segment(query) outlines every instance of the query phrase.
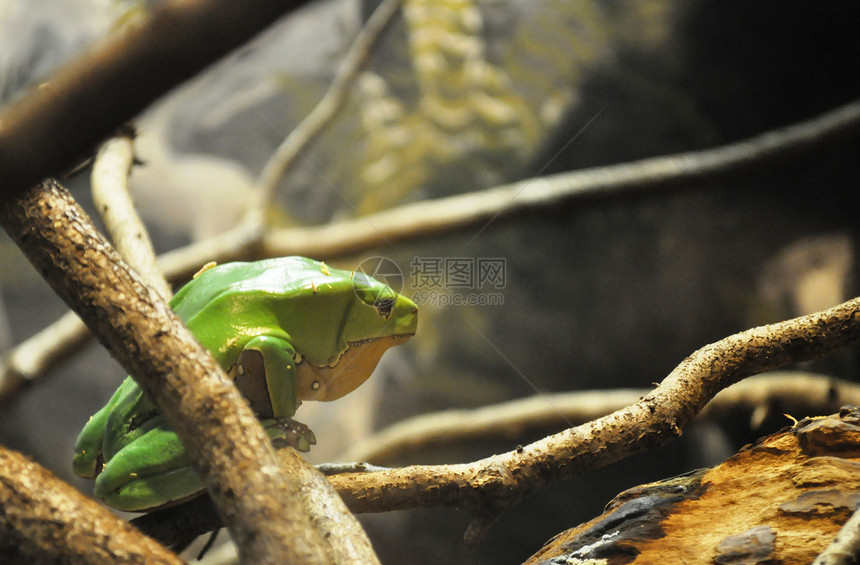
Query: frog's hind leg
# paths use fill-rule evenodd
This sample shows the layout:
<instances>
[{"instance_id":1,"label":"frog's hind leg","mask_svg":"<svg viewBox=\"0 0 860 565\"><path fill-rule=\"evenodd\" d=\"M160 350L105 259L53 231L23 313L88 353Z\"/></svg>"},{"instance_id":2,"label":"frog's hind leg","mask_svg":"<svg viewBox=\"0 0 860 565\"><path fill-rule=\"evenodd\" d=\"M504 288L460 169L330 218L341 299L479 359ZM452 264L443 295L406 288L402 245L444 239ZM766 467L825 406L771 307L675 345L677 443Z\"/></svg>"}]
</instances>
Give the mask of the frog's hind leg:
<instances>
[{"instance_id":1,"label":"frog's hind leg","mask_svg":"<svg viewBox=\"0 0 860 565\"><path fill-rule=\"evenodd\" d=\"M119 451L107 464L95 483L95 494L116 509L131 511L144 511L192 497L204 490L203 481L192 467L185 450L175 433L164 424L151 430Z\"/></svg>"}]
</instances>

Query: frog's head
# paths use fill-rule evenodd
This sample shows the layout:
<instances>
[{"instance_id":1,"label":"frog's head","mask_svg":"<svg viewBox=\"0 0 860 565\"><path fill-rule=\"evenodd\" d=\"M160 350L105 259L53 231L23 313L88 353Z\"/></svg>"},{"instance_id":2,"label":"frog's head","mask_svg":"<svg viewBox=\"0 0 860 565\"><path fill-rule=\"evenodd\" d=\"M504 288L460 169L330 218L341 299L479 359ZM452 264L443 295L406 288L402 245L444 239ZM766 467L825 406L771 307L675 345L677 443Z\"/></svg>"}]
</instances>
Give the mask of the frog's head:
<instances>
[{"instance_id":1,"label":"frog's head","mask_svg":"<svg viewBox=\"0 0 860 565\"><path fill-rule=\"evenodd\" d=\"M331 401L339 398L354 390L369 378L384 352L390 347L407 342L417 329L418 315L417 307L412 301L396 292L389 286L360 272L350 274L350 288L347 294L343 317L339 322L336 341L331 347L338 353L328 359L328 363L313 363L313 356L306 355L297 366L297 400Z\"/></svg>"}]
</instances>

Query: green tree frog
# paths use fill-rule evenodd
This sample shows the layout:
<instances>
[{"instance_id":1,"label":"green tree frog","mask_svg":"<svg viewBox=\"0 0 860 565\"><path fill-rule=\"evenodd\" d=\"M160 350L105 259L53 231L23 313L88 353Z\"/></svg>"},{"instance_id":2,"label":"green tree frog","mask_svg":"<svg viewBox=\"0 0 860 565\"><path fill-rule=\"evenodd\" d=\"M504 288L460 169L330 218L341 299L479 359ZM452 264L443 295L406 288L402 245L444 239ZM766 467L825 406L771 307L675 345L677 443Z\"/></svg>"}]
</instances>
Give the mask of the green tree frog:
<instances>
[{"instance_id":1,"label":"green tree frog","mask_svg":"<svg viewBox=\"0 0 860 565\"><path fill-rule=\"evenodd\" d=\"M407 341L417 330L417 306L385 284L360 273L333 269L320 262L302 257L287 257L247 263L231 263L204 269L175 295L170 305L202 344L209 349L260 418L270 437L306 452L316 440L309 428L291 419L303 400L331 401L351 392L368 378L387 348ZM111 506L125 511L145 511L195 497L205 489L202 480L193 469L183 446L152 403L131 377L127 377L105 406L90 418L77 439L73 468L77 475L95 479L95 494Z\"/></svg>"}]
</instances>

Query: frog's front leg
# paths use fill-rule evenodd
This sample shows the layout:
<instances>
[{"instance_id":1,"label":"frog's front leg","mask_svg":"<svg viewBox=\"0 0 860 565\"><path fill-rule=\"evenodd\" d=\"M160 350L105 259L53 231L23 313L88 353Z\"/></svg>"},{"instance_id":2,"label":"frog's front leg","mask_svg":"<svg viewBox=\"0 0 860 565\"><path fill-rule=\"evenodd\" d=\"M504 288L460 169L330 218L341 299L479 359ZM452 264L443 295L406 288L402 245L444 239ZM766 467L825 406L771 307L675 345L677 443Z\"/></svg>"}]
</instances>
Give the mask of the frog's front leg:
<instances>
[{"instance_id":1,"label":"frog's front leg","mask_svg":"<svg viewBox=\"0 0 860 565\"><path fill-rule=\"evenodd\" d=\"M297 353L289 342L278 336L258 336L249 341L240 353L235 363L228 372L242 395L249 400L252 408L261 419L270 439L288 444L300 451L309 451L311 445L316 444L316 439L312 431L305 425L291 419L299 404L296 393L297 373L296 361Z\"/></svg>"}]
</instances>

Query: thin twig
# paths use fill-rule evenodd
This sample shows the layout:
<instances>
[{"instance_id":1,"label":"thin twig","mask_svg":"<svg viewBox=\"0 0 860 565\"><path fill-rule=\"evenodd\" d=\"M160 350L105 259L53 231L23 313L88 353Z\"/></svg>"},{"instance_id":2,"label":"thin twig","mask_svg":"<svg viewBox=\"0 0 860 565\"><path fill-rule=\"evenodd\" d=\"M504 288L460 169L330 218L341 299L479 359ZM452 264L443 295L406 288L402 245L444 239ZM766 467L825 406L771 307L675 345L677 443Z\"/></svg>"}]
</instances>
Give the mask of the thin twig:
<instances>
[{"instance_id":1,"label":"thin twig","mask_svg":"<svg viewBox=\"0 0 860 565\"><path fill-rule=\"evenodd\" d=\"M259 192L259 204L250 210L251 216L245 220L253 222L265 221L265 209L273 204L280 183L291 169L300 153L331 123L348 99L351 88L382 33L395 18L404 0L384 0L376 9L360 31L343 60L323 98L302 121L281 143L264 166L256 182Z\"/></svg>"},{"instance_id":2,"label":"thin twig","mask_svg":"<svg viewBox=\"0 0 860 565\"><path fill-rule=\"evenodd\" d=\"M812 565L851 565L860 562L860 508L858 508L840 530L834 539L822 553L817 556Z\"/></svg>"},{"instance_id":3,"label":"thin twig","mask_svg":"<svg viewBox=\"0 0 860 565\"><path fill-rule=\"evenodd\" d=\"M21 343L0 355L0 408L21 389L43 377L79 350L89 341L91 334L75 313L70 311L48 326Z\"/></svg>"},{"instance_id":4,"label":"thin twig","mask_svg":"<svg viewBox=\"0 0 860 565\"><path fill-rule=\"evenodd\" d=\"M95 206L103 221L116 249L125 262L131 267L167 301L172 295L170 287L158 268L155 252L147 230L137 213L129 190L128 179L134 160L133 138L135 133L130 130L124 130L103 144L94 160L91 178L91 189Z\"/></svg>"},{"instance_id":5,"label":"thin twig","mask_svg":"<svg viewBox=\"0 0 860 565\"><path fill-rule=\"evenodd\" d=\"M557 432L570 424L577 425L596 419L633 404L649 393L651 389L622 389L616 390L577 391L547 394L471 409L448 410L408 418L363 439L338 458L344 461L366 461L381 465L390 465L397 460L433 447L451 446L457 443L494 440L516 442L520 438ZM781 411L801 417L833 412L845 404L860 404L860 384L821 375L799 372L776 372L747 379L720 392L703 410L698 418L736 418L743 413L748 421L760 410L775 406Z\"/></svg>"},{"instance_id":6,"label":"thin twig","mask_svg":"<svg viewBox=\"0 0 860 565\"><path fill-rule=\"evenodd\" d=\"M355 254L365 250L474 227L532 210L552 208L571 201L586 202L633 192L652 191L660 187L693 188L691 181L739 171L756 164L787 158L798 152L860 131L860 100L804 122L768 132L740 142L716 148L528 179L486 190L410 204L364 217L317 227L284 229L265 234L261 248L265 255L290 255L300 250L314 256L334 257ZM164 267L170 270L170 254L166 255Z\"/></svg>"},{"instance_id":7,"label":"thin twig","mask_svg":"<svg viewBox=\"0 0 860 565\"><path fill-rule=\"evenodd\" d=\"M222 262L240 257L280 256L297 254L321 258L348 256L372 249L434 235L446 234L491 221L515 216L525 211L547 209L569 202L589 203L597 199L664 188L692 189L691 181L737 172L815 149L822 149L860 131L860 100L805 121L764 133L740 142L706 150L679 154L529 179L498 187L449 197L409 204L367 216L314 227L292 228L251 234L248 226L218 236L218 240L206 240L166 253L160 257L159 264L169 279L189 277L205 261Z\"/></svg>"}]
</instances>

